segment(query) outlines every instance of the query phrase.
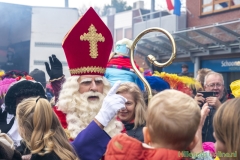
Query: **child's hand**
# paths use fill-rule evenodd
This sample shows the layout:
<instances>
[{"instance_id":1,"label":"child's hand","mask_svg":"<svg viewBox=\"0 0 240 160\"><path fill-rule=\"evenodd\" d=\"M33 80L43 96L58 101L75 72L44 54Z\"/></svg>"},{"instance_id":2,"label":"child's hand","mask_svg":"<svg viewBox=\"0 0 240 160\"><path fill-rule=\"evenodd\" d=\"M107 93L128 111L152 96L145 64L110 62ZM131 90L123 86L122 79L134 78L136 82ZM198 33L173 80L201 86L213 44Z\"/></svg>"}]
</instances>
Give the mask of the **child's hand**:
<instances>
[{"instance_id":1,"label":"child's hand","mask_svg":"<svg viewBox=\"0 0 240 160\"><path fill-rule=\"evenodd\" d=\"M209 103L205 103L202 108L201 111L201 121L200 119L199 129L201 129L201 131L204 124L205 120L208 115L210 111L208 104Z\"/></svg>"},{"instance_id":2,"label":"child's hand","mask_svg":"<svg viewBox=\"0 0 240 160\"><path fill-rule=\"evenodd\" d=\"M199 142L201 140L202 142L202 129L204 125L206 118L208 115L210 111L208 104L209 103L205 103L202 108L201 111L201 117L197 132L196 133L196 134L199 139Z\"/></svg>"},{"instance_id":3,"label":"child's hand","mask_svg":"<svg viewBox=\"0 0 240 160\"><path fill-rule=\"evenodd\" d=\"M30 154L28 155L24 155L22 156L22 160L30 160L32 155Z\"/></svg>"},{"instance_id":4,"label":"child's hand","mask_svg":"<svg viewBox=\"0 0 240 160\"><path fill-rule=\"evenodd\" d=\"M197 137L197 142L194 148L191 149L191 152L195 153L199 153L203 151L202 142L202 129L206 118L210 111L209 107L207 103L205 103L202 108L201 113L201 117L197 132L196 131L195 137Z\"/></svg>"}]
</instances>

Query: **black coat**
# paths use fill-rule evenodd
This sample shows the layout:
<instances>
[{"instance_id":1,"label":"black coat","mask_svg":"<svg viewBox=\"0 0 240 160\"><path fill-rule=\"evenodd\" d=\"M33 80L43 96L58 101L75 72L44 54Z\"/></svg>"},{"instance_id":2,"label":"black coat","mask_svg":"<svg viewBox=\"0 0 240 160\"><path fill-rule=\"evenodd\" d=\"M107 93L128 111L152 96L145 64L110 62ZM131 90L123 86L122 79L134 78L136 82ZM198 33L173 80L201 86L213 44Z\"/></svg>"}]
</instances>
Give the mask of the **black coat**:
<instances>
[{"instance_id":1,"label":"black coat","mask_svg":"<svg viewBox=\"0 0 240 160\"><path fill-rule=\"evenodd\" d=\"M15 117L12 118L9 124L7 124L7 114L8 114L6 110L5 109L2 113L2 110L0 106L0 129L2 133L9 133L7 132L11 129L15 119Z\"/></svg>"},{"instance_id":2,"label":"black coat","mask_svg":"<svg viewBox=\"0 0 240 160\"><path fill-rule=\"evenodd\" d=\"M14 150L9 147L2 142L0 142L0 159L3 160L19 160L23 159L21 158L21 154L16 150Z\"/></svg>"},{"instance_id":3,"label":"black coat","mask_svg":"<svg viewBox=\"0 0 240 160\"><path fill-rule=\"evenodd\" d=\"M182 73L184 72L182 72L178 74L178 76L182 76L193 77L193 74L188 72Z\"/></svg>"},{"instance_id":4,"label":"black coat","mask_svg":"<svg viewBox=\"0 0 240 160\"><path fill-rule=\"evenodd\" d=\"M46 154L43 156L41 156L37 154L33 154L31 158L31 160L61 160L57 155L55 152L51 152L51 153Z\"/></svg>"},{"instance_id":5,"label":"black coat","mask_svg":"<svg viewBox=\"0 0 240 160\"><path fill-rule=\"evenodd\" d=\"M21 145L17 147L16 150L22 154L22 155L26 155L31 154L31 152L23 141L21 141L20 144Z\"/></svg>"},{"instance_id":6,"label":"black coat","mask_svg":"<svg viewBox=\"0 0 240 160\"><path fill-rule=\"evenodd\" d=\"M213 142L215 143L216 141L213 135L214 130L213 127L213 118L216 111L217 110L212 107L210 110L210 112L208 116L206 117L203 128L202 129L202 142ZM219 101L222 103L224 103L227 99L227 95L225 92L223 98Z\"/></svg>"},{"instance_id":7,"label":"black coat","mask_svg":"<svg viewBox=\"0 0 240 160\"><path fill-rule=\"evenodd\" d=\"M142 142L144 142L143 131L142 131L144 126L146 125L144 125L140 126L135 129L133 129L134 127L134 123L126 123L124 124L126 131L127 135L137 139Z\"/></svg>"}]
</instances>

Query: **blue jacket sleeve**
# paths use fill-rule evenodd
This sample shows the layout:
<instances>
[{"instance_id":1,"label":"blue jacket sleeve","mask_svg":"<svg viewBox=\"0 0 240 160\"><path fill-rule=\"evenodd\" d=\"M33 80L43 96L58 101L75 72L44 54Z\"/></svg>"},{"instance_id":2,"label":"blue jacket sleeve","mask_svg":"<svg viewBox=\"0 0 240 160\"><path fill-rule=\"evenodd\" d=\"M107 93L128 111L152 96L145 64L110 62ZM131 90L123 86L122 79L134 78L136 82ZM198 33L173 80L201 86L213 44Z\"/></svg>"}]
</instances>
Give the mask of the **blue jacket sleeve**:
<instances>
[{"instance_id":1,"label":"blue jacket sleeve","mask_svg":"<svg viewBox=\"0 0 240 160\"><path fill-rule=\"evenodd\" d=\"M143 83L137 76L136 74L136 81L135 79L136 82L135 83L137 84L141 91L145 91L145 88Z\"/></svg>"},{"instance_id":2,"label":"blue jacket sleeve","mask_svg":"<svg viewBox=\"0 0 240 160\"><path fill-rule=\"evenodd\" d=\"M73 142L72 141L72 146L73 146L78 156L81 160L96 160L100 159L104 155L106 151L107 145L110 140L111 139L107 133L103 130L93 121L87 126L87 128L80 132Z\"/></svg>"}]
</instances>

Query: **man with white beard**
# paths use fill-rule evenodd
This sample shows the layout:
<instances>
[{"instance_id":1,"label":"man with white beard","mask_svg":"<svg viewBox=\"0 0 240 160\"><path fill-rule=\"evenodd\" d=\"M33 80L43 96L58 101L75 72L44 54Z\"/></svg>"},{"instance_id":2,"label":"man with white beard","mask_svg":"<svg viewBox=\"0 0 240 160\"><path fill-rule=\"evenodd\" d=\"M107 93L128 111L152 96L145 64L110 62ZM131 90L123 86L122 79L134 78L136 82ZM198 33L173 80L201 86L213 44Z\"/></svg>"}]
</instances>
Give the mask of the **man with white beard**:
<instances>
[{"instance_id":1,"label":"man with white beard","mask_svg":"<svg viewBox=\"0 0 240 160\"><path fill-rule=\"evenodd\" d=\"M72 76L68 78L63 85L59 95L59 99L57 103L57 109L62 112L66 114L67 128L71 139L75 139L79 132L80 132L87 127L97 114L101 108L104 97L106 96L110 88L110 84L105 77L98 75L84 75L80 76ZM111 137L121 132L123 126L121 122L113 119L104 129Z\"/></svg>"},{"instance_id":2,"label":"man with white beard","mask_svg":"<svg viewBox=\"0 0 240 160\"><path fill-rule=\"evenodd\" d=\"M113 44L112 36L109 30L98 16L94 10L91 7L81 18L67 34L64 38L62 45L65 53L70 70L71 76L65 80L62 69L62 65L55 55L49 58L51 70L48 63L45 63L46 67L54 92L57 105L53 108L70 139L73 140L72 146L73 145L80 159L99 159L105 152L107 144L110 139L110 137L120 133L123 128L122 123L115 118L117 111L125 107L126 99L120 95L114 94L120 84L119 83L112 87L112 90L109 94L110 84L103 75L104 75ZM58 94L61 87L61 90L58 99ZM103 129L107 132L105 133L102 129Z\"/></svg>"}]
</instances>

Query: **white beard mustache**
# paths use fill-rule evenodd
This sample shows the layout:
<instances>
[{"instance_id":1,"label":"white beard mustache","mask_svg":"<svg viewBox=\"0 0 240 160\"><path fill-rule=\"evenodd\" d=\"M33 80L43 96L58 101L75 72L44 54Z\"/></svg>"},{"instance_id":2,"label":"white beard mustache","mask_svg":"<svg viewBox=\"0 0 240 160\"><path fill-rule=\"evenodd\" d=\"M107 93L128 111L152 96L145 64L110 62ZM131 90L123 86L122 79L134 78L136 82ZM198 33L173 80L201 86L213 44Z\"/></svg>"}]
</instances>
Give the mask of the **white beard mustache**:
<instances>
[{"instance_id":1,"label":"white beard mustache","mask_svg":"<svg viewBox=\"0 0 240 160\"><path fill-rule=\"evenodd\" d=\"M83 108L84 112L85 110L94 111L98 113L98 112L100 109L102 105L103 100L105 96L102 93L89 91L79 95L80 101L79 107L76 108L76 109L78 113L78 109L80 113L81 112ZM95 96L99 98L98 100L90 101L89 103L88 98L92 96Z\"/></svg>"},{"instance_id":2,"label":"white beard mustache","mask_svg":"<svg viewBox=\"0 0 240 160\"><path fill-rule=\"evenodd\" d=\"M68 125L68 130L72 139L75 139L80 132L84 129L92 122L99 111L101 109L103 100L105 96L105 95L98 92L87 92L79 95L78 104L73 104L77 107L75 107L75 111L70 113L67 113L66 118ZM104 129L108 134L111 137L115 136L121 132L123 128L123 124L115 118L114 117ZM88 102L88 97L90 96L97 96L100 98L97 100L95 100L91 102Z\"/></svg>"},{"instance_id":3,"label":"white beard mustache","mask_svg":"<svg viewBox=\"0 0 240 160\"><path fill-rule=\"evenodd\" d=\"M101 108L103 100L105 96L102 94L98 92L85 92L87 93L79 94L79 99L77 100L77 104L73 104L75 105L75 111L70 113L67 113L66 118L68 125L68 129L70 133L71 138L75 139L77 135L90 124L90 122L94 120L95 117ZM89 102L88 99L89 96L98 96L99 98L100 99L96 100Z\"/></svg>"}]
</instances>

